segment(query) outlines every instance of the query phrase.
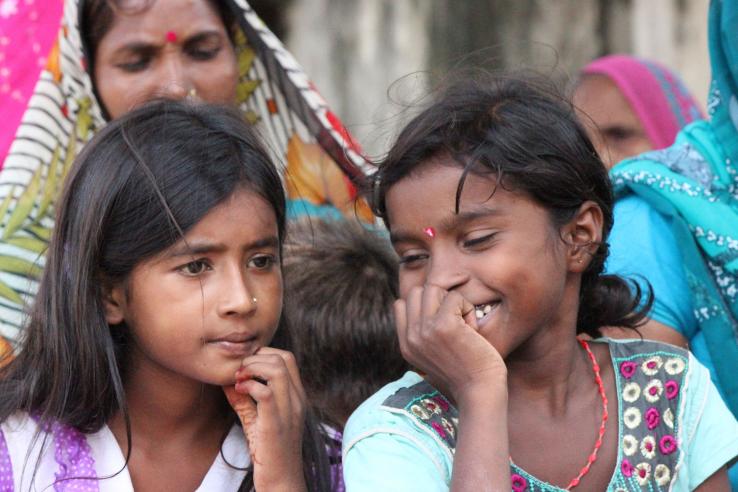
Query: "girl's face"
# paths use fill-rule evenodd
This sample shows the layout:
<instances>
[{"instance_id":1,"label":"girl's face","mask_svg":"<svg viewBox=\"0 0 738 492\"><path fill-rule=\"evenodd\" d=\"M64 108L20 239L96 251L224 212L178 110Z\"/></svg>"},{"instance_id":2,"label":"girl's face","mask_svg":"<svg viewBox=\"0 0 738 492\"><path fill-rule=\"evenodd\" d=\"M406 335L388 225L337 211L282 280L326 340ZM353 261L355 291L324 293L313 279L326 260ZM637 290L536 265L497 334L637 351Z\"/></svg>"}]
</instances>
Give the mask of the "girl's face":
<instances>
[{"instance_id":1,"label":"girl's face","mask_svg":"<svg viewBox=\"0 0 738 492\"><path fill-rule=\"evenodd\" d=\"M134 340L130 367L143 368L180 375L205 383L219 385L233 384L242 359L269 344L278 324L282 305L282 280L280 264L278 232L275 214L269 203L251 191L240 189L224 202L209 212L186 234L184 239L153 258L142 262L135 267L124 285L116 286L108 296L106 304L108 322L112 325L125 321L131 332Z\"/></svg>"},{"instance_id":2,"label":"girl's face","mask_svg":"<svg viewBox=\"0 0 738 492\"><path fill-rule=\"evenodd\" d=\"M536 333L548 333L553 325L568 323L576 326L578 282L571 283L568 249L553 226L546 209L527 198L499 187L490 199L496 183L493 178L469 174L464 186L458 215L455 211L455 196L462 169L448 157L440 157L424 163L389 189L385 201L389 221L392 243L400 258L400 294L404 299L413 287L434 284L448 291L455 290L476 306L479 332L505 357Z\"/></svg>"},{"instance_id":3,"label":"girl's face","mask_svg":"<svg viewBox=\"0 0 738 492\"><path fill-rule=\"evenodd\" d=\"M143 11L116 15L112 27L96 46L94 78L96 88L103 104L111 118L115 119L142 103L157 97L180 99L190 96L211 103L231 104L235 101L238 72L234 50L219 14L207 0L156 0Z\"/></svg>"}]
</instances>

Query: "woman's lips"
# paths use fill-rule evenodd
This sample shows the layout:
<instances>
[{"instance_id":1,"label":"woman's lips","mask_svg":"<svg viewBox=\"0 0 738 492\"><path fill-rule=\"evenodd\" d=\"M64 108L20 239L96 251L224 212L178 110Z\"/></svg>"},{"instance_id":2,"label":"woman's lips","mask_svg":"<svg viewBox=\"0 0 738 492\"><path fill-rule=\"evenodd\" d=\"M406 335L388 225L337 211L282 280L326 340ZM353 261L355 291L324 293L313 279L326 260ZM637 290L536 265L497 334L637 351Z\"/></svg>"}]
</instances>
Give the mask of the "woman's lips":
<instances>
[{"instance_id":1,"label":"woman's lips","mask_svg":"<svg viewBox=\"0 0 738 492\"><path fill-rule=\"evenodd\" d=\"M209 341L208 344L216 347L234 356L244 356L253 354L258 347L257 344L258 339L256 336L247 334L229 334L229 335Z\"/></svg>"}]
</instances>

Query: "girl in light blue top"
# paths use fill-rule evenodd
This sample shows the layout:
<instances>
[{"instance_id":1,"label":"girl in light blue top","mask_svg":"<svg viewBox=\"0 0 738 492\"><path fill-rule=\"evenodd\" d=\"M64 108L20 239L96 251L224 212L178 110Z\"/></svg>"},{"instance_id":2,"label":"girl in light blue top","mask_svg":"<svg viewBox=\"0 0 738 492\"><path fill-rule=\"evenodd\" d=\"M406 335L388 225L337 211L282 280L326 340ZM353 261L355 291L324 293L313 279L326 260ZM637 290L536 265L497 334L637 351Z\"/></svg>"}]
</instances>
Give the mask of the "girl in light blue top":
<instances>
[{"instance_id":1,"label":"girl in light blue top","mask_svg":"<svg viewBox=\"0 0 738 492\"><path fill-rule=\"evenodd\" d=\"M607 173L571 108L546 85L510 78L467 78L448 89L404 129L375 176L374 206L387 225L400 261L400 297L394 310L403 356L417 369L373 395L349 418L344 435L344 475L348 491L379 490L485 490L542 491L729 490L725 465L738 455L738 425L710 381L708 372L685 349L646 341L578 340L579 333L596 339L602 326L637 327L647 314L649 298L617 276L601 275L608 252L607 238L612 226L613 195Z\"/></svg>"}]
</instances>

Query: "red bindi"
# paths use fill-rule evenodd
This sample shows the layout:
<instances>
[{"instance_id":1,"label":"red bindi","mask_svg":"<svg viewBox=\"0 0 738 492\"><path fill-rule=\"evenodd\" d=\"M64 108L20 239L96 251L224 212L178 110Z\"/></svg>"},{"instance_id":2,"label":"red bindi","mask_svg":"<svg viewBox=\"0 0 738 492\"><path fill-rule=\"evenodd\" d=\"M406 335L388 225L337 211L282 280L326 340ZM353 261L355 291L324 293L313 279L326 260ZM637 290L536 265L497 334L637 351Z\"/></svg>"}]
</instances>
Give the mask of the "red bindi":
<instances>
[{"instance_id":1,"label":"red bindi","mask_svg":"<svg viewBox=\"0 0 738 492\"><path fill-rule=\"evenodd\" d=\"M168 31L166 34L166 41L172 43L176 43L178 38L176 33L173 31Z\"/></svg>"},{"instance_id":2,"label":"red bindi","mask_svg":"<svg viewBox=\"0 0 738 492\"><path fill-rule=\"evenodd\" d=\"M431 227L427 227L422 231L430 238L434 238L436 234L435 229Z\"/></svg>"}]
</instances>

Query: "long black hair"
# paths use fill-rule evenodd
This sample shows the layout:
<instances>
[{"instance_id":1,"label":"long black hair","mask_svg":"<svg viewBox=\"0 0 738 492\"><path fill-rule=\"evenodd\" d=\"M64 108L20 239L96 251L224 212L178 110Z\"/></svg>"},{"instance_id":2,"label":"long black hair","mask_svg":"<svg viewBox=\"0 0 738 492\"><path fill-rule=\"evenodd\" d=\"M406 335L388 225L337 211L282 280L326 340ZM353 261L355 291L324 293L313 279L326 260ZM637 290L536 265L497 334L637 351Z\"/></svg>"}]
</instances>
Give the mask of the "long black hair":
<instances>
[{"instance_id":1,"label":"long black hair","mask_svg":"<svg viewBox=\"0 0 738 492\"><path fill-rule=\"evenodd\" d=\"M628 282L614 275L603 275L604 264L608 254L607 238L613 224L613 193L606 169L576 117L574 110L553 84L542 77L527 73L494 76L473 71L457 74L452 82L438 92L436 98L403 129L374 176L371 196L375 213L390 227L384 206L385 195L388 189L424 162L441 155L449 155L464 171L457 188L456 203L457 212L465 178L470 173L495 173L499 186L523 193L548 210L554 226L559 227L571 220L585 201L594 201L603 213L603 238L582 278L576 332L599 336L599 328L605 326L637 327L643 322L652 303L652 295L649 291L645 303L640 305L644 294L635 282L632 292Z\"/></svg>"},{"instance_id":2,"label":"long black hair","mask_svg":"<svg viewBox=\"0 0 738 492\"><path fill-rule=\"evenodd\" d=\"M111 330L106 321L103 300L105 286L124 282L135 266L174 244L203 217L239 189L246 189L261 196L274 210L281 243L285 232L285 199L280 176L253 128L234 109L169 101L156 101L129 113L105 127L82 151L69 174L58 208L56 222L39 290L28 320L17 357L0 370L0 422L19 410L35 415L42 425L57 421L86 433L97 432L118 410L123 414L130 443L130 432L124 387L128 331L124 326ZM317 491L321 473L327 473L326 460L320 455L321 443L309 441L316 435L310 428L305 434L305 474Z\"/></svg>"}]
</instances>

